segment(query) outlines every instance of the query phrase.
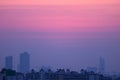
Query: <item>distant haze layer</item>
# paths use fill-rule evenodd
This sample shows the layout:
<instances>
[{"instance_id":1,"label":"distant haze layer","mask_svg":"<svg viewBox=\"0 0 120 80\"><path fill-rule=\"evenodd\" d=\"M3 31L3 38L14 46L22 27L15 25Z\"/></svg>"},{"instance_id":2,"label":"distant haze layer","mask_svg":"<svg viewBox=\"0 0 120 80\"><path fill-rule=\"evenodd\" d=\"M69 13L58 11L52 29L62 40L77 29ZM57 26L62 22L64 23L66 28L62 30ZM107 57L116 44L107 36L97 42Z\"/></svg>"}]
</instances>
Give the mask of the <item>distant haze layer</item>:
<instances>
[{"instance_id":1,"label":"distant haze layer","mask_svg":"<svg viewBox=\"0 0 120 80\"><path fill-rule=\"evenodd\" d=\"M26 51L30 54L31 60L31 68L33 68L37 69L41 66L50 66L54 68L54 69L59 68L69 68L74 70L78 70L82 68L85 68L90 66L99 67L99 58L100 56L104 57L106 66L106 71L111 72L113 71L120 72L120 64L116 62L120 60L120 22L119 24L120 18L120 1L116 0L101 0L103 1L87 0L83 1L77 0L67 0L65 1L61 0L55 1L57 0L45 0L43 1L39 0L32 1L34 0L27 1L29 0L11 0L13 1L5 0L1 0L0 3L0 58L0 68L4 67L4 62L5 56L13 55L14 59L14 68L16 68L19 63L19 54L25 51Z\"/></svg>"}]
</instances>

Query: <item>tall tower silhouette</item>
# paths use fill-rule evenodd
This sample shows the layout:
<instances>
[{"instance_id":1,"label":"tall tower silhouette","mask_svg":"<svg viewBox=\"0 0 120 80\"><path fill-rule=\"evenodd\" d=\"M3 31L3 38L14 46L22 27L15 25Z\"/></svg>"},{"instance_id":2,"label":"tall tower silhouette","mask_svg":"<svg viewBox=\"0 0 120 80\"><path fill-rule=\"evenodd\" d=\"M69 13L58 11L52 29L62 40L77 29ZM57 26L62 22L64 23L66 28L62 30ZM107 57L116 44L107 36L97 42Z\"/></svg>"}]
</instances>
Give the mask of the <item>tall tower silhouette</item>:
<instances>
[{"instance_id":1,"label":"tall tower silhouette","mask_svg":"<svg viewBox=\"0 0 120 80\"><path fill-rule=\"evenodd\" d=\"M8 56L6 57L5 58L5 68L8 69L13 69L13 57L12 56Z\"/></svg>"},{"instance_id":2,"label":"tall tower silhouette","mask_svg":"<svg viewBox=\"0 0 120 80\"><path fill-rule=\"evenodd\" d=\"M30 54L29 56L28 52L23 52L25 53L21 53L20 56L20 65L19 66L20 70L19 68L20 72L25 73L29 72L30 66Z\"/></svg>"},{"instance_id":3,"label":"tall tower silhouette","mask_svg":"<svg viewBox=\"0 0 120 80\"><path fill-rule=\"evenodd\" d=\"M99 62L99 72L102 74L104 74L105 70L105 61L103 57L100 57Z\"/></svg>"}]
</instances>

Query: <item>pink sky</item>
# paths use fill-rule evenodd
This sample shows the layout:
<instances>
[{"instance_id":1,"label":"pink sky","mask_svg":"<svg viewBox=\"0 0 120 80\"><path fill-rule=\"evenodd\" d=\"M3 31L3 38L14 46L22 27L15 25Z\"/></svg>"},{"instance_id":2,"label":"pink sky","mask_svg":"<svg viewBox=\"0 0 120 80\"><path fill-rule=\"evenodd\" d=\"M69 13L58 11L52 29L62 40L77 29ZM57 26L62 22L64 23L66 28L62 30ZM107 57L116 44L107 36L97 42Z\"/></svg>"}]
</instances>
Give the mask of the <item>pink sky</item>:
<instances>
[{"instance_id":1,"label":"pink sky","mask_svg":"<svg viewBox=\"0 0 120 80\"><path fill-rule=\"evenodd\" d=\"M96 4L94 5L99 4L118 4L120 1L118 0L1 0L0 3L2 5L78 5L85 4L83 5L88 4L86 5L91 4Z\"/></svg>"},{"instance_id":2,"label":"pink sky","mask_svg":"<svg viewBox=\"0 0 120 80\"><path fill-rule=\"evenodd\" d=\"M70 64L75 65L77 65L83 61L87 61L85 62L87 63L83 62L83 65L94 64L94 62L92 61L96 61L98 60L92 60L95 54L97 57L95 58L97 58L101 55L105 56L108 60L108 64L112 65L111 66L111 69L114 68L113 70L120 70L120 64L115 63L117 62L120 56L119 54L120 50L119 48L120 44L120 35L119 37L120 31L120 0L0 0L0 39L1 37L0 44L0 49L1 47L0 53L5 53L0 56L0 59L4 59L3 58L3 56L10 55L13 53L15 55L20 52L26 50L36 53L31 56L34 56L35 60L33 60L33 64L36 65L41 65L42 63L43 62L36 64L36 59L40 59L39 55L40 57L41 55L41 59L44 58L43 60L39 60L50 64L54 63L54 61L58 63L59 63L60 60L65 66L68 62L64 63L65 60L62 61L64 54L66 54L66 59L70 60ZM46 53L46 57L50 53L51 59L46 62L45 58L43 56L42 58L42 53ZM56 60L52 61L53 58L51 55L62 55L61 58L57 57L58 61ZM68 57L68 55L72 55L70 56L75 59L74 60ZM1 60L0 60L0 64L2 64ZM88 63L91 60L92 63ZM76 67L80 68L80 65ZM83 55L81 50L83 50ZM91 56L90 60L88 60L90 57ZM78 60L76 58L77 56ZM77 60L78 63L76 63ZM68 52L67 54L65 53Z\"/></svg>"},{"instance_id":3,"label":"pink sky","mask_svg":"<svg viewBox=\"0 0 120 80\"><path fill-rule=\"evenodd\" d=\"M1 20L0 25L2 25L2 28L6 28L15 29L15 28L20 29L27 29L32 30L39 31L39 29L43 29L48 30L52 29L63 30L68 30L68 28L72 30L76 29L77 30L81 30L77 28L80 28L89 29L91 26L91 29L95 28L95 27L99 29L98 27L110 27L114 26L118 27L120 24L119 25L120 9L120 5L119 7L120 1L118 0L0 0L0 5L1 5L0 9L1 15L0 14ZM18 27L18 25L20 26L22 27ZM89 28L85 28L88 27L90 27Z\"/></svg>"},{"instance_id":4,"label":"pink sky","mask_svg":"<svg viewBox=\"0 0 120 80\"><path fill-rule=\"evenodd\" d=\"M36 31L40 31L41 29L46 30L56 30L69 31L74 30L74 29L79 31L81 28L85 30L91 29L95 31L94 29L98 29L98 30L103 27L104 28L112 27L115 29L119 27L117 26L120 26L119 20L120 16L120 10L119 6L110 5L106 5L102 6L98 5L90 6L83 5L81 6L34 6L36 7L32 6L27 7L25 6L19 7L21 6L7 7L1 7L0 9L1 15L1 23L0 21L1 28L15 29L29 30Z\"/></svg>"},{"instance_id":5,"label":"pink sky","mask_svg":"<svg viewBox=\"0 0 120 80\"><path fill-rule=\"evenodd\" d=\"M109 27L113 27L110 29L114 30L112 29L118 30L118 26L120 26L119 20L120 18L120 1L118 0L0 0L0 17L1 17L0 21L1 29L9 29L13 30L15 29L33 31L39 31L43 30L48 31L72 31L86 31L89 29L92 31L100 30L104 31L104 29L109 30Z\"/></svg>"}]
</instances>

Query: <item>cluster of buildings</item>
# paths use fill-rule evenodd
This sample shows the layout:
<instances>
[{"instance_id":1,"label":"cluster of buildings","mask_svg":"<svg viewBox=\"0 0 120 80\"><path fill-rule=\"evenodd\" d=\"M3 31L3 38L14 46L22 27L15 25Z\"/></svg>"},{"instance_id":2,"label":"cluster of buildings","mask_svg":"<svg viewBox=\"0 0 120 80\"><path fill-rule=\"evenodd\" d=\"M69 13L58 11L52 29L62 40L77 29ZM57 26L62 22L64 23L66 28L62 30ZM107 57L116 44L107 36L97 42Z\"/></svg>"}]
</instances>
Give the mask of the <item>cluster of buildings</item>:
<instances>
[{"instance_id":1,"label":"cluster of buildings","mask_svg":"<svg viewBox=\"0 0 120 80\"><path fill-rule=\"evenodd\" d=\"M18 71L22 73L26 73L29 72L30 68L30 54L29 56L28 52L25 52L20 54L20 58L18 66ZM11 56L7 56L5 59L5 69L11 69L12 71L13 67L13 57Z\"/></svg>"},{"instance_id":2,"label":"cluster of buildings","mask_svg":"<svg viewBox=\"0 0 120 80\"><path fill-rule=\"evenodd\" d=\"M22 73L26 73L29 72L30 68L30 54L29 56L28 52L25 52L20 54L20 58L18 66L18 70L17 71ZM13 69L13 57L11 56L7 56L5 59L5 69ZM104 74L105 72L105 63L104 58L100 57L99 64L99 73ZM88 72L92 71L96 73L98 72L96 67L88 67L87 70Z\"/></svg>"},{"instance_id":3,"label":"cluster of buildings","mask_svg":"<svg viewBox=\"0 0 120 80\"><path fill-rule=\"evenodd\" d=\"M31 70L31 72L25 73L16 72L16 71L8 69L2 69L0 72L0 80L111 80L113 79L109 76L103 76L102 74L91 72L87 72L87 71L82 69L80 72L72 71L71 72L68 68L67 70L61 69L56 70L58 71L53 71L50 69L49 69L45 71L44 69L40 69L40 71L36 72L35 70ZM117 80L116 78L115 80Z\"/></svg>"},{"instance_id":4,"label":"cluster of buildings","mask_svg":"<svg viewBox=\"0 0 120 80\"><path fill-rule=\"evenodd\" d=\"M99 72L98 72L96 67L89 67L85 70L82 69L80 72L72 71L68 70L70 69L65 70L63 69L59 69L55 71L50 70L52 69L43 70L45 69L40 69L40 71L31 70L30 72L30 55L26 52L20 54L20 58L19 62L18 69L17 71L13 70L13 57L11 56L7 56L5 59L5 68L0 71L0 80L120 80L120 77L116 77L112 78L114 77L108 75L104 75L105 69L105 63L104 58L101 57L99 61L100 61L99 64Z\"/></svg>"}]
</instances>

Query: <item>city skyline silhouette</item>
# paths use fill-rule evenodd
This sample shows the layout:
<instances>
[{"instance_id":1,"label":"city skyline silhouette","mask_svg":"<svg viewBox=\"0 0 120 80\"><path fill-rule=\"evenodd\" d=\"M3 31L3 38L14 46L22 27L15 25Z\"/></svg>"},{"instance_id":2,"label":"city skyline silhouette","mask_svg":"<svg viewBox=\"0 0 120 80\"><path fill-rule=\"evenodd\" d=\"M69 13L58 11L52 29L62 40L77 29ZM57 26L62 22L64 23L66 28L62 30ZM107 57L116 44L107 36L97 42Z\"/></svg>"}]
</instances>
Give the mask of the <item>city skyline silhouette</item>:
<instances>
[{"instance_id":1,"label":"city skyline silhouette","mask_svg":"<svg viewBox=\"0 0 120 80\"><path fill-rule=\"evenodd\" d=\"M24 52L20 54L19 53L19 58L18 62L20 63L17 63L17 68L13 67L14 64L15 66L14 59L16 61L14 58L14 56L6 56L5 59L5 64L4 62L5 66L5 67L0 68L2 69L3 68L8 69L15 70L19 72L26 73L33 69L38 70L41 68L46 69L51 69L55 70L54 65L53 68L50 64L49 66L40 65L38 69L31 67L30 65L32 61L31 62L30 54L28 52ZM107 73L105 70L105 63L106 63L103 57L100 57L98 62L100 62L98 64L100 65L94 66L88 66L83 68L79 68L79 70L78 71L82 69L84 69L88 71L92 71L96 73L100 73L103 74ZM64 67L61 67L63 70L64 68ZM58 69L60 67L57 68L55 69ZM66 69L67 69L69 68L65 68Z\"/></svg>"},{"instance_id":2,"label":"city skyline silhouette","mask_svg":"<svg viewBox=\"0 0 120 80\"><path fill-rule=\"evenodd\" d=\"M49 67L42 67L38 69L40 70L35 70L34 68L30 69L30 54L28 52L24 52L19 55L20 59L18 67L20 69L16 70L13 67L13 63L14 61L13 56L6 56L5 61L5 67L0 70L0 80L119 80L120 78L119 73L115 74L114 72L114 74L108 73L105 72L105 61L103 57L100 57L99 60L99 69L96 67L88 67L85 69L81 68L79 71L75 71L68 68L67 69L63 68L56 69L56 70ZM117 77L114 77L115 76Z\"/></svg>"},{"instance_id":3,"label":"city skyline silhouette","mask_svg":"<svg viewBox=\"0 0 120 80\"><path fill-rule=\"evenodd\" d=\"M28 69L34 69L38 71L42 66L49 67L55 70L63 68L64 69L69 69L74 71L78 71L81 69L85 69L92 70L96 72L96 68L102 72L103 74L105 70L106 73L120 73L120 62L119 64L120 58L120 0L0 0L0 70L5 67L10 69L12 68L19 71L23 68L23 72L28 72L27 68ZM25 62L22 56L20 60L20 53L28 52L30 56L25 57ZM29 58L30 57L30 64L29 62ZM10 64L5 64L7 62ZM25 67L21 67L24 65ZM6 62L5 60L6 57Z\"/></svg>"}]
</instances>

